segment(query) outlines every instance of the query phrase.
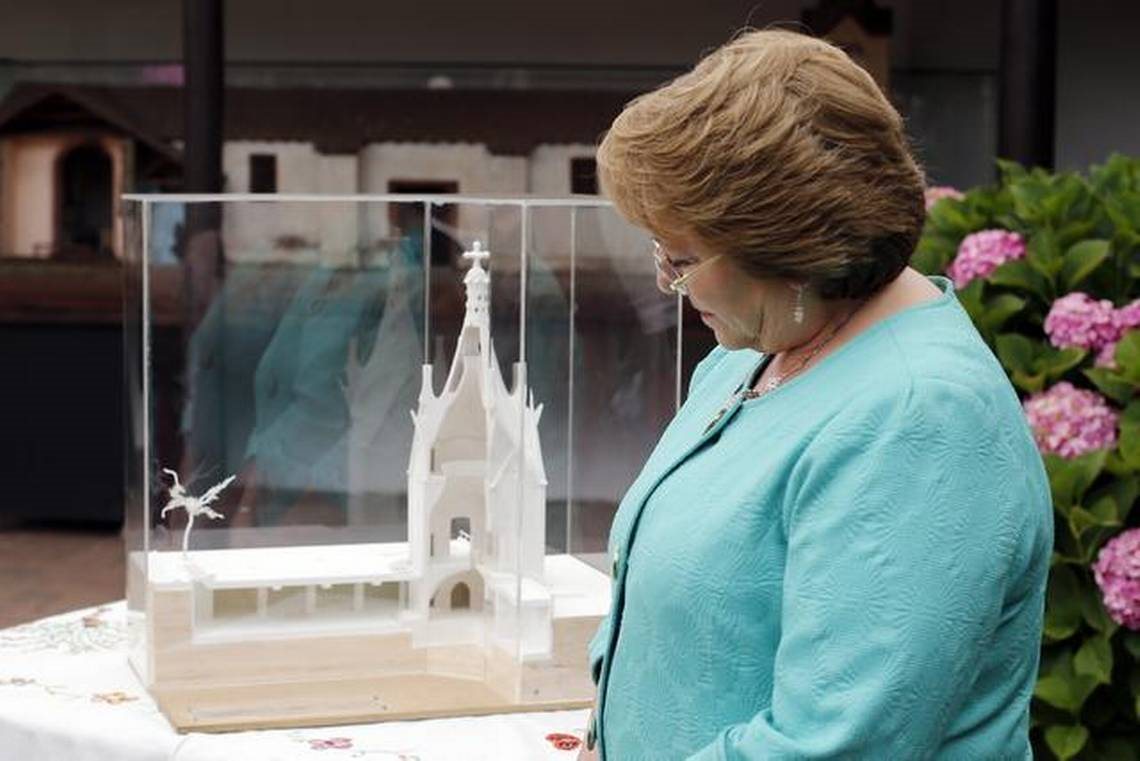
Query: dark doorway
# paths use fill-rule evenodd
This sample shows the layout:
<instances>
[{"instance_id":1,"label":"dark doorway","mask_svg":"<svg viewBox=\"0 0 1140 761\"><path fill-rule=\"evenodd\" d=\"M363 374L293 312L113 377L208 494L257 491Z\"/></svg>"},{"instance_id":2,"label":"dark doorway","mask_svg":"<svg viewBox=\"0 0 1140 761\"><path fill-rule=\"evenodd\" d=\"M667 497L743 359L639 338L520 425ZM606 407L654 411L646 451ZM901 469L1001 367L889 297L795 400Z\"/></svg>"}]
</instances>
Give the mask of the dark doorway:
<instances>
[{"instance_id":1,"label":"dark doorway","mask_svg":"<svg viewBox=\"0 0 1140 761\"><path fill-rule=\"evenodd\" d=\"M77 259L111 257L112 217L112 160L103 148L94 144L86 144L73 149L63 156L59 163L58 180L58 236L57 255L62 258Z\"/></svg>"},{"instance_id":2,"label":"dark doorway","mask_svg":"<svg viewBox=\"0 0 1140 761\"><path fill-rule=\"evenodd\" d=\"M432 266L451 266L461 252L458 241L452 235L457 223L457 206L432 204L431 261ZM396 234L403 236L422 235L424 220L424 203L394 203L389 205L389 221L395 229ZM458 183L453 181L392 180L389 184L389 192L401 194L453 194L458 192Z\"/></svg>"},{"instance_id":3,"label":"dark doorway","mask_svg":"<svg viewBox=\"0 0 1140 761\"><path fill-rule=\"evenodd\" d=\"M453 539L459 538L465 534L467 538L471 538L471 521L469 517L452 518L451 525L450 538Z\"/></svg>"},{"instance_id":4,"label":"dark doorway","mask_svg":"<svg viewBox=\"0 0 1140 761\"><path fill-rule=\"evenodd\" d=\"M451 592L451 610L470 609L470 589L466 583L460 582L455 585Z\"/></svg>"}]
</instances>

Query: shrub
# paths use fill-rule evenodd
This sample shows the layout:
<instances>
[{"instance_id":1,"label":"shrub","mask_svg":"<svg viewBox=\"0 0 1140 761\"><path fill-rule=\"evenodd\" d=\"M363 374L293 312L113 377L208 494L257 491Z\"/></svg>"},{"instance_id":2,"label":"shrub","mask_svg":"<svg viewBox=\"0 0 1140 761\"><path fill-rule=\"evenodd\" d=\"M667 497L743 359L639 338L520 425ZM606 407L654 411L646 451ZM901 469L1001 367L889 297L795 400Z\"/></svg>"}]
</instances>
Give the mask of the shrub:
<instances>
[{"instance_id":1,"label":"shrub","mask_svg":"<svg viewBox=\"0 0 1140 761\"><path fill-rule=\"evenodd\" d=\"M1031 715L1034 750L1037 758L1140 760L1140 538L1140 510L1132 510L1140 491L1140 180L1140 160L1116 155L1086 175L1030 170L999 160L1000 181L958 196L943 189L929 206L927 224L911 264L927 274L949 273L956 282L959 299L1019 391L1049 474L1055 514L1055 542L1047 595L1040 668Z\"/></svg>"}]
</instances>

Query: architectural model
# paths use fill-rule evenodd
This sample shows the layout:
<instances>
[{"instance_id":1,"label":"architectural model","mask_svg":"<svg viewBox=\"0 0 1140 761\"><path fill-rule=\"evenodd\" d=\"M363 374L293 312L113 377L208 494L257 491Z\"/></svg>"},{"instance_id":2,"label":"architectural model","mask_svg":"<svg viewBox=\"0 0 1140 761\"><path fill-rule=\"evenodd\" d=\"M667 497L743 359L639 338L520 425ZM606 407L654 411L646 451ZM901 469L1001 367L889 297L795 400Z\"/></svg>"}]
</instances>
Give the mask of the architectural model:
<instances>
[{"instance_id":1,"label":"architectural model","mask_svg":"<svg viewBox=\"0 0 1140 761\"><path fill-rule=\"evenodd\" d=\"M609 606L609 578L573 555L545 555L546 482L538 433L542 409L528 392L525 363L516 363L510 389L501 377L490 331L488 255L477 243L467 255L465 316L446 383L438 395L432 387L432 365L423 366L407 475L407 542L204 550L183 553L151 551L132 558L131 571L145 593L146 617L132 661L170 720L181 730L236 729L587 706L592 694L585 644ZM201 497L216 496L232 479L225 480Z\"/></svg>"}]
</instances>

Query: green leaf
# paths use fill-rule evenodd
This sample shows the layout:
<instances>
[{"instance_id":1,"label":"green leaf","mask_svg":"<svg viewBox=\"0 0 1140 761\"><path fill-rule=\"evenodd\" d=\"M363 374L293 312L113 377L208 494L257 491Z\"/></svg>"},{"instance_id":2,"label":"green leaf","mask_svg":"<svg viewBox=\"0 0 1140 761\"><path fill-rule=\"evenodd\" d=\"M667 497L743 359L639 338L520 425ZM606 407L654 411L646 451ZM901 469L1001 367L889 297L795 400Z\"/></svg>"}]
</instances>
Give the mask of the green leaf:
<instances>
[{"instance_id":1,"label":"green leaf","mask_svg":"<svg viewBox=\"0 0 1140 761\"><path fill-rule=\"evenodd\" d=\"M1034 369L1038 372L1044 372L1048 380L1056 380L1081 363L1087 354L1086 350L1074 347L1062 349L1054 349L1050 347L1045 347L1034 362Z\"/></svg>"},{"instance_id":2,"label":"green leaf","mask_svg":"<svg viewBox=\"0 0 1140 761\"><path fill-rule=\"evenodd\" d=\"M1129 679L1134 700L1134 705L1136 717L1140 719L1140 667L1134 667L1132 671Z\"/></svg>"},{"instance_id":3,"label":"green leaf","mask_svg":"<svg viewBox=\"0 0 1140 761\"><path fill-rule=\"evenodd\" d=\"M1042 228L1032 235L1027 245L1026 259L1033 268L1052 283L1063 269L1065 262L1055 236L1049 228Z\"/></svg>"},{"instance_id":4,"label":"green leaf","mask_svg":"<svg viewBox=\"0 0 1140 761\"><path fill-rule=\"evenodd\" d=\"M1140 494L1140 480L1134 475L1117 477L1106 487L1105 491L1111 493L1115 504L1117 517L1122 524L1126 521Z\"/></svg>"},{"instance_id":5,"label":"green leaf","mask_svg":"<svg viewBox=\"0 0 1140 761\"><path fill-rule=\"evenodd\" d=\"M1126 632L1122 638L1123 644L1126 650L1139 665L1140 663L1140 633Z\"/></svg>"},{"instance_id":6,"label":"green leaf","mask_svg":"<svg viewBox=\"0 0 1140 761\"><path fill-rule=\"evenodd\" d=\"M1026 300L1012 294L1002 294L993 298L987 303L979 321L982 328L991 333L1000 328L1008 319L1022 310L1026 304Z\"/></svg>"},{"instance_id":7,"label":"green leaf","mask_svg":"<svg viewBox=\"0 0 1140 761\"><path fill-rule=\"evenodd\" d=\"M1057 725L1048 727L1045 731L1046 743L1060 761L1067 761L1075 756L1083 749L1089 738L1089 732L1087 728L1078 724L1073 726Z\"/></svg>"},{"instance_id":8,"label":"green leaf","mask_svg":"<svg viewBox=\"0 0 1140 761\"><path fill-rule=\"evenodd\" d=\"M1109 255L1110 249L1109 242L1105 240L1084 240L1071 246L1065 254L1061 275L1062 291L1071 291L1101 265Z\"/></svg>"},{"instance_id":9,"label":"green leaf","mask_svg":"<svg viewBox=\"0 0 1140 761\"><path fill-rule=\"evenodd\" d=\"M1029 374L1021 372L1015 372L1011 375L1011 379L1016 387L1030 394L1040 393L1044 388L1046 380L1046 376L1044 372Z\"/></svg>"},{"instance_id":10,"label":"green leaf","mask_svg":"<svg viewBox=\"0 0 1140 761\"><path fill-rule=\"evenodd\" d=\"M1044 215L1043 202L1048 192L1046 187L1035 177L1031 175L1013 183L1010 187L1016 213L1023 219L1035 223L1042 221Z\"/></svg>"},{"instance_id":11,"label":"green leaf","mask_svg":"<svg viewBox=\"0 0 1140 761\"><path fill-rule=\"evenodd\" d=\"M1044 620L1044 633L1047 638L1054 641L1066 639L1074 634L1079 627L1082 619L1080 602L1081 590L1079 581L1072 569L1066 566L1055 566L1050 571Z\"/></svg>"},{"instance_id":12,"label":"green leaf","mask_svg":"<svg viewBox=\"0 0 1140 761\"><path fill-rule=\"evenodd\" d=\"M1065 459L1055 455L1045 455L1044 460L1049 477L1055 506L1066 515L1071 507L1081 502L1085 493L1103 469L1107 454L1106 450L1096 450L1075 458Z\"/></svg>"},{"instance_id":13,"label":"green leaf","mask_svg":"<svg viewBox=\"0 0 1140 761\"><path fill-rule=\"evenodd\" d=\"M1118 442L1118 447L1121 455L1127 464L1134 468L1140 467L1140 400L1128 404L1121 416L1119 421L1120 431Z\"/></svg>"},{"instance_id":14,"label":"green leaf","mask_svg":"<svg viewBox=\"0 0 1140 761\"><path fill-rule=\"evenodd\" d=\"M942 231L955 234L962 238L976 229L976 225L966 213L962 203L952 201L945 203L948 199L942 199L929 210L928 216L933 226Z\"/></svg>"},{"instance_id":15,"label":"green leaf","mask_svg":"<svg viewBox=\"0 0 1140 761\"><path fill-rule=\"evenodd\" d=\"M1118 342L1115 351L1115 360L1120 369L1120 374L1129 381L1140 384L1140 331L1133 330L1126 333Z\"/></svg>"},{"instance_id":16,"label":"green leaf","mask_svg":"<svg viewBox=\"0 0 1140 761\"><path fill-rule=\"evenodd\" d=\"M1110 684L1112 680L1113 657L1111 644L1105 636L1093 636L1086 640L1074 657L1074 669L1078 675L1093 677L1099 684Z\"/></svg>"},{"instance_id":17,"label":"green leaf","mask_svg":"<svg viewBox=\"0 0 1140 761\"><path fill-rule=\"evenodd\" d=\"M1106 494L1096 498L1090 506L1089 511L1095 521L1094 525L1105 526L1119 526L1120 524L1118 503L1112 494Z\"/></svg>"},{"instance_id":18,"label":"green leaf","mask_svg":"<svg viewBox=\"0 0 1140 761\"><path fill-rule=\"evenodd\" d=\"M1002 182L1007 184L1020 179L1027 174L1026 170L1018 163L1012 160L998 158L995 162L1002 176Z\"/></svg>"},{"instance_id":19,"label":"green leaf","mask_svg":"<svg viewBox=\"0 0 1140 761\"><path fill-rule=\"evenodd\" d=\"M984 281L980 279L975 279L961 289L956 292L959 302L967 312L973 322L976 324L982 319L985 310L982 299Z\"/></svg>"},{"instance_id":20,"label":"green leaf","mask_svg":"<svg viewBox=\"0 0 1140 761\"><path fill-rule=\"evenodd\" d=\"M1085 218L1080 218L1066 224L1059 229L1057 234L1059 244L1065 247L1071 247L1072 245L1090 237L1097 227L1096 221Z\"/></svg>"},{"instance_id":21,"label":"green leaf","mask_svg":"<svg viewBox=\"0 0 1140 761\"><path fill-rule=\"evenodd\" d=\"M1067 677L1059 675L1049 675L1039 679L1035 687L1034 695L1044 702L1069 713L1075 716L1079 714L1081 709L1088 697L1097 686L1096 680L1088 676L1078 675Z\"/></svg>"},{"instance_id":22,"label":"green leaf","mask_svg":"<svg viewBox=\"0 0 1140 761\"><path fill-rule=\"evenodd\" d=\"M1083 620L1093 629L1108 638L1114 634L1118 627L1105 610L1099 589L1090 583L1082 584L1082 591L1079 598L1079 605ZM1096 543L1091 543L1088 548L1090 555L1095 547ZM1110 647L1109 653L1110 673L1111 669L1112 656ZM1087 561L1081 565L1087 565Z\"/></svg>"},{"instance_id":23,"label":"green leaf","mask_svg":"<svg viewBox=\"0 0 1140 761\"><path fill-rule=\"evenodd\" d=\"M1074 536L1079 538L1089 529L1094 527L1117 526L1121 524L1114 518L1107 520L1090 511L1078 506L1074 506L1070 509L1068 517L1070 528ZM1104 499L1098 504L1103 507ZM1104 498L1111 502L1111 498Z\"/></svg>"},{"instance_id":24,"label":"green leaf","mask_svg":"<svg viewBox=\"0 0 1140 761\"><path fill-rule=\"evenodd\" d=\"M1014 333L998 335L995 340L995 346L998 357L1004 367L1011 373L1017 372L1029 373L1033 371L1038 349L1036 344L1024 335Z\"/></svg>"},{"instance_id":25,"label":"green leaf","mask_svg":"<svg viewBox=\"0 0 1140 761\"><path fill-rule=\"evenodd\" d=\"M999 267L987 277L987 281L993 284L1007 287L1027 292L1036 296L1044 302L1051 301L1052 289L1048 281L1027 262L1023 258L1007 262Z\"/></svg>"},{"instance_id":26,"label":"green leaf","mask_svg":"<svg viewBox=\"0 0 1140 761\"><path fill-rule=\"evenodd\" d=\"M1104 207L1107 215L1118 230L1128 232L1135 232L1137 228L1136 217L1131 214L1122 196L1107 198Z\"/></svg>"},{"instance_id":27,"label":"green leaf","mask_svg":"<svg viewBox=\"0 0 1140 761\"><path fill-rule=\"evenodd\" d=\"M1083 374L1094 384L1101 393L1120 404L1126 404L1132 397L1136 388L1136 385L1122 378L1118 374L1107 368L1095 368L1083 369Z\"/></svg>"}]
</instances>

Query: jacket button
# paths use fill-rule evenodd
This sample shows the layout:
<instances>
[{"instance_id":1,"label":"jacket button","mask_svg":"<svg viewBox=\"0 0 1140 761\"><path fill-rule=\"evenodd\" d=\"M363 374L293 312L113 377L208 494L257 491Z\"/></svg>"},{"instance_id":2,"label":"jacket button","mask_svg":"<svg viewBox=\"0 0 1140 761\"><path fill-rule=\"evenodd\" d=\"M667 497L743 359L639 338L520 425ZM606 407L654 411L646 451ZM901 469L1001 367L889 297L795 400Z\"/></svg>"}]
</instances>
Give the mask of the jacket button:
<instances>
[{"instance_id":1,"label":"jacket button","mask_svg":"<svg viewBox=\"0 0 1140 761\"><path fill-rule=\"evenodd\" d=\"M586 739L586 748L591 751L595 748L597 736L596 735L596 718L594 714L591 714L588 725Z\"/></svg>"}]
</instances>

